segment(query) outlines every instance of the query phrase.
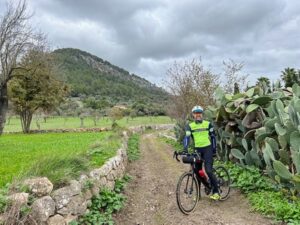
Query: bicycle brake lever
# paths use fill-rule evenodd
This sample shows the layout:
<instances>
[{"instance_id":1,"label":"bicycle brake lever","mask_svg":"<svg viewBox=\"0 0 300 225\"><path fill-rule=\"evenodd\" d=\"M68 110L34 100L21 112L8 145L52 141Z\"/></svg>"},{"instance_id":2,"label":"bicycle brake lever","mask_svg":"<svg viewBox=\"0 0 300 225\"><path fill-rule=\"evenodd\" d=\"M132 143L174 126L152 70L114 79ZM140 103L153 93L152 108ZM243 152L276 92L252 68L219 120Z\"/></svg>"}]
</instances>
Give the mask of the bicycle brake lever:
<instances>
[{"instance_id":1,"label":"bicycle brake lever","mask_svg":"<svg viewBox=\"0 0 300 225\"><path fill-rule=\"evenodd\" d=\"M180 161L178 158L178 153L175 151L174 150L173 158L177 158L176 159L179 163Z\"/></svg>"},{"instance_id":2,"label":"bicycle brake lever","mask_svg":"<svg viewBox=\"0 0 300 225\"><path fill-rule=\"evenodd\" d=\"M176 151L176 159L179 163L180 161L178 158L178 153Z\"/></svg>"}]
</instances>

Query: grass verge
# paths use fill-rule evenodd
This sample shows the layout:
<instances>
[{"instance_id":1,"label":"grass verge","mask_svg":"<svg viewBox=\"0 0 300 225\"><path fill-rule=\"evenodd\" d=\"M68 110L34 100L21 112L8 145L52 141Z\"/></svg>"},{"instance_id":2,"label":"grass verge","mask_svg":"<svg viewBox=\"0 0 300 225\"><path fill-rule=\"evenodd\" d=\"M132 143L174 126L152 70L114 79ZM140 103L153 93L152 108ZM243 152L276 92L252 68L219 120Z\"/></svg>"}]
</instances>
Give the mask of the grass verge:
<instances>
[{"instance_id":1,"label":"grass verge","mask_svg":"<svg viewBox=\"0 0 300 225\"><path fill-rule=\"evenodd\" d=\"M133 134L129 137L128 144L128 150L127 148L128 159L130 162L135 160L139 159L140 155L139 146L140 139L140 135L138 134Z\"/></svg>"}]
</instances>

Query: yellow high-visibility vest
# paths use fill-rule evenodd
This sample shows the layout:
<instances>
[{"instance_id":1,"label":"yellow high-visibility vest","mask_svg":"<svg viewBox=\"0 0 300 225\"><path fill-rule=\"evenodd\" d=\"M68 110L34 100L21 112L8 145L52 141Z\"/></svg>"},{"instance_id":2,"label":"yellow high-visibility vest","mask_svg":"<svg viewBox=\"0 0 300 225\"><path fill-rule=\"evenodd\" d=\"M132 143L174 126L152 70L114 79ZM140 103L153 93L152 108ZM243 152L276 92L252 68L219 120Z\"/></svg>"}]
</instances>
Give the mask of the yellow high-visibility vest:
<instances>
[{"instance_id":1,"label":"yellow high-visibility vest","mask_svg":"<svg viewBox=\"0 0 300 225\"><path fill-rule=\"evenodd\" d=\"M207 121L203 120L202 123L199 123L193 122L189 124L193 136L195 147L195 148L199 148L209 146L211 143L209 135L209 121Z\"/></svg>"}]
</instances>

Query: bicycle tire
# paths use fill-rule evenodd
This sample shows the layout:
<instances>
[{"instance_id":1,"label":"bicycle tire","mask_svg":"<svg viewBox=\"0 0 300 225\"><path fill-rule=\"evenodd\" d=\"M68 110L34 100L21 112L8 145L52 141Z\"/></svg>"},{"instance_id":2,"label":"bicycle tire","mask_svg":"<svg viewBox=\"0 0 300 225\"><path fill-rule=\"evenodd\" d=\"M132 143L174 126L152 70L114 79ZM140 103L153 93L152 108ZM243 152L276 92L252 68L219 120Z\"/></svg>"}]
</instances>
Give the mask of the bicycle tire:
<instances>
[{"instance_id":1,"label":"bicycle tire","mask_svg":"<svg viewBox=\"0 0 300 225\"><path fill-rule=\"evenodd\" d=\"M186 214L187 215L194 211L198 203L199 199L200 192L198 182L195 176L192 172L184 172L180 177L177 184L176 193L177 204L182 213ZM188 208L184 203L183 205L184 198L189 199L190 199L192 203L190 208ZM186 187L185 188L182 193L182 185ZM192 194L196 194L193 197ZM185 196L182 195L185 194ZM186 181L184 180L187 179Z\"/></svg>"},{"instance_id":2,"label":"bicycle tire","mask_svg":"<svg viewBox=\"0 0 300 225\"><path fill-rule=\"evenodd\" d=\"M231 181L229 173L225 167L221 166L218 166L212 170L214 170L215 177L216 175L218 186L219 192L221 197L220 200L225 200L229 197L230 189L230 183Z\"/></svg>"}]
</instances>

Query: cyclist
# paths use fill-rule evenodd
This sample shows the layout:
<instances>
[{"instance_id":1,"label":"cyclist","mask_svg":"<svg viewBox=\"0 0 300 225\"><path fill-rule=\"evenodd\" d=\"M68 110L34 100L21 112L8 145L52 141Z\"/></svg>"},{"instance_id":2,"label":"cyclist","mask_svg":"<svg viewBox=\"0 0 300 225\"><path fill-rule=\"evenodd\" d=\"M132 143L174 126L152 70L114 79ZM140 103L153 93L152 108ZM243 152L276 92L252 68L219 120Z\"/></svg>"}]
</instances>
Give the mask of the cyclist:
<instances>
[{"instance_id":1,"label":"cyclist","mask_svg":"<svg viewBox=\"0 0 300 225\"><path fill-rule=\"evenodd\" d=\"M209 197L214 200L220 200L220 195L218 190L217 181L212 169L213 169L213 157L216 153L216 142L214 130L212 125L209 121L203 120L203 108L198 105L193 107L192 112L193 117L194 121L190 123L186 126L186 134L183 142L184 148L184 152L187 152L190 140L190 138L193 138L195 150L200 154L204 161L205 170L210 180L212 187L212 195ZM200 166L196 164L197 173L201 169Z\"/></svg>"}]
</instances>

